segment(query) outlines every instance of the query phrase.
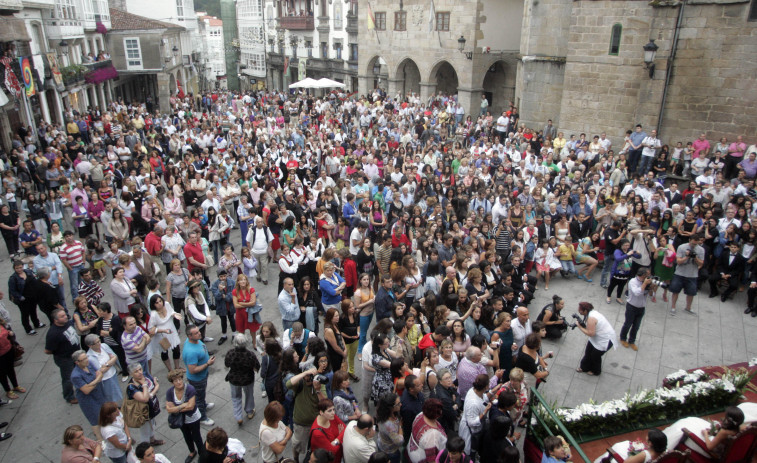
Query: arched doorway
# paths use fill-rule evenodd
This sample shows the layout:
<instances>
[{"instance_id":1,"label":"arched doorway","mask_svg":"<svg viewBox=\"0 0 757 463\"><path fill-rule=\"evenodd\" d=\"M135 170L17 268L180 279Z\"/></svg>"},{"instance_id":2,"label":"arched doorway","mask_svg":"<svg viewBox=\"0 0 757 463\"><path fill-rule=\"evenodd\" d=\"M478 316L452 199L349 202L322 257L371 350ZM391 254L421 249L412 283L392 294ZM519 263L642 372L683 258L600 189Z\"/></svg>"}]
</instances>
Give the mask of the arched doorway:
<instances>
[{"instance_id":1,"label":"arched doorway","mask_svg":"<svg viewBox=\"0 0 757 463\"><path fill-rule=\"evenodd\" d=\"M371 91L376 88L382 87L386 89L388 82L388 67L386 62L381 56L374 56L368 63L366 75L372 76L372 82Z\"/></svg>"},{"instance_id":2,"label":"arched doorway","mask_svg":"<svg viewBox=\"0 0 757 463\"><path fill-rule=\"evenodd\" d=\"M435 66L431 73L431 82L436 82L436 89L437 93L440 92L446 95L456 95L458 87L458 79L457 74L453 66L448 61L442 61Z\"/></svg>"},{"instance_id":3,"label":"arched doorway","mask_svg":"<svg viewBox=\"0 0 757 463\"><path fill-rule=\"evenodd\" d=\"M490 65L487 69L484 76L482 87L489 102L489 107L493 115L499 114L503 111L509 109L509 103L514 100L515 86L515 68L504 61L500 60Z\"/></svg>"},{"instance_id":4,"label":"arched doorway","mask_svg":"<svg viewBox=\"0 0 757 463\"><path fill-rule=\"evenodd\" d=\"M176 80L176 76L172 73L171 72L169 79L169 96L174 96L176 93L177 89Z\"/></svg>"},{"instance_id":5,"label":"arched doorway","mask_svg":"<svg viewBox=\"0 0 757 463\"><path fill-rule=\"evenodd\" d=\"M400 89L402 95L406 95L409 91L419 95L420 91L421 74L417 65L412 59L408 58L399 63L396 73L396 79L402 82Z\"/></svg>"}]
</instances>

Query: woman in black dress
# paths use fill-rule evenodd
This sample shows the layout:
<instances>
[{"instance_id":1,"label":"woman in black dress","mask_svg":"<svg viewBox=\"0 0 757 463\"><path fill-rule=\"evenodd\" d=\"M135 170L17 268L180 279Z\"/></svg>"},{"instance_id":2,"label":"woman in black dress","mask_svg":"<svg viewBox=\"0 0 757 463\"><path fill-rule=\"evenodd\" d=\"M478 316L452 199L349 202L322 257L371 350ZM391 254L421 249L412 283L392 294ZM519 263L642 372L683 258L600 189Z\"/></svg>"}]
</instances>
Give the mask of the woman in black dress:
<instances>
[{"instance_id":1,"label":"woman in black dress","mask_svg":"<svg viewBox=\"0 0 757 463\"><path fill-rule=\"evenodd\" d=\"M20 226L20 222L18 214L14 211L11 211L8 205L3 205L0 208L0 231L6 244L8 252L11 258L15 257L19 252L19 240L18 238Z\"/></svg>"}]
</instances>

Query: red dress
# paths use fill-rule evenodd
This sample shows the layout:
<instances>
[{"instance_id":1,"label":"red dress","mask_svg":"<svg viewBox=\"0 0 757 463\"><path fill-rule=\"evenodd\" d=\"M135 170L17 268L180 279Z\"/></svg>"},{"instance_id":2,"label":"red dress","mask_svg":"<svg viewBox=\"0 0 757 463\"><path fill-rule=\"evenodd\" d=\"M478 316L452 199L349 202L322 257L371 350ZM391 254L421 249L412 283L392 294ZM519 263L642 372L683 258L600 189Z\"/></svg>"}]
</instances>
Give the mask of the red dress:
<instances>
[{"instance_id":1,"label":"red dress","mask_svg":"<svg viewBox=\"0 0 757 463\"><path fill-rule=\"evenodd\" d=\"M248 317L247 310L243 308L236 308L235 318L236 328L239 333L244 333L248 328L253 335L260 327L262 325L256 321L248 322ZM255 293L255 288L250 288L250 291L239 291L235 288L232 292L232 296L237 297L238 302L248 303L251 299L251 295Z\"/></svg>"}]
</instances>

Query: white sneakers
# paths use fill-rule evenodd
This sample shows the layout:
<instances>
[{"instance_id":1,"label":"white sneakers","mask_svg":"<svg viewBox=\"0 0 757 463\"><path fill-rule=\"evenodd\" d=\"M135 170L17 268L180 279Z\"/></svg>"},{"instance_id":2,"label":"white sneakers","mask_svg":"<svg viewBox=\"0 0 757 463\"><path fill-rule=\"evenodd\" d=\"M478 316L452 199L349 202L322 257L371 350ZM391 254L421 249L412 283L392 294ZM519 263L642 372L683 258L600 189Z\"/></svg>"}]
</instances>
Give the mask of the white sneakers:
<instances>
[{"instance_id":1,"label":"white sneakers","mask_svg":"<svg viewBox=\"0 0 757 463\"><path fill-rule=\"evenodd\" d=\"M207 418L204 420L200 421L200 424L207 426L212 426L215 424L214 420L210 419L211 418Z\"/></svg>"}]
</instances>

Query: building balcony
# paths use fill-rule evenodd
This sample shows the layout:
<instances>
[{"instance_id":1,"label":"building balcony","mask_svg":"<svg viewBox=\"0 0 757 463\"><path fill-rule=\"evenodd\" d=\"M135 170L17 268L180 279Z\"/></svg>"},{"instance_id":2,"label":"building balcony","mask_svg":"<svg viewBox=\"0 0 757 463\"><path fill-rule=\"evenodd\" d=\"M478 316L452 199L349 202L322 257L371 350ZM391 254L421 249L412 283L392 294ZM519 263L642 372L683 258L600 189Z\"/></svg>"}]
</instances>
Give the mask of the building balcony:
<instances>
[{"instance_id":1,"label":"building balcony","mask_svg":"<svg viewBox=\"0 0 757 463\"><path fill-rule=\"evenodd\" d=\"M358 32L358 19L357 15L352 14L348 14L347 19L346 30L348 34L357 34Z\"/></svg>"},{"instance_id":2,"label":"building balcony","mask_svg":"<svg viewBox=\"0 0 757 463\"><path fill-rule=\"evenodd\" d=\"M3 15L7 15L20 12L24 9L24 7L21 0L0 0L0 11Z\"/></svg>"},{"instance_id":3,"label":"building balcony","mask_svg":"<svg viewBox=\"0 0 757 463\"><path fill-rule=\"evenodd\" d=\"M103 60L92 63L83 64L84 69L83 76L86 83L98 84L108 80L114 79L118 77L118 73L111 60L107 59L108 60Z\"/></svg>"},{"instance_id":4,"label":"building balcony","mask_svg":"<svg viewBox=\"0 0 757 463\"><path fill-rule=\"evenodd\" d=\"M84 65L70 65L60 69L62 76L64 85L69 88L84 83L84 77L88 70Z\"/></svg>"},{"instance_id":5,"label":"building balcony","mask_svg":"<svg viewBox=\"0 0 757 463\"><path fill-rule=\"evenodd\" d=\"M279 24L281 28L291 30L310 31L314 30L314 16L284 16L279 18Z\"/></svg>"},{"instance_id":6,"label":"building balcony","mask_svg":"<svg viewBox=\"0 0 757 463\"><path fill-rule=\"evenodd\" d=\"M83 21L76 19L60 19L55 18L45 20L45 29L48 40L55 41L73 39L84 37L84 32Z\"/></svg>"}]
</instances>

